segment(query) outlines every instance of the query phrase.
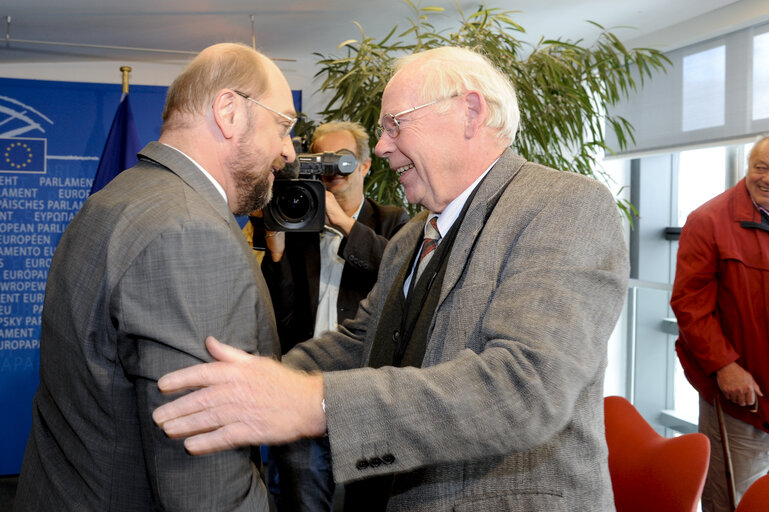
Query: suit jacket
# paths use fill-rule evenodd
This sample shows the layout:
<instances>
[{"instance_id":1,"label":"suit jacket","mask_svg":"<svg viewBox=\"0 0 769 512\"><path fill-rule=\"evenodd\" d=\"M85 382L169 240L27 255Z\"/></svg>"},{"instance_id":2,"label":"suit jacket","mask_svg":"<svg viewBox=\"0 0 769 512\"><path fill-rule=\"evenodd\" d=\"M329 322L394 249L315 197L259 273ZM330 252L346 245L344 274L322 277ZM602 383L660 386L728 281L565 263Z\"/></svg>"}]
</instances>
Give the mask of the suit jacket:
<instances>
[{"instance_id":1,"label":"suit jacket","mask_svg":"<svg viewBox=\"0 0 769 512\"><path fill-rule=\"evenodd\" d=\"M319 294L320 252L319 232L287 232L286 237L286 249L283 258L278 262L272 262L268 250L262 261L262 270L268 285L275 310L282 352L286 352L298 343L313 338ZM407 213L400 207L381 205L369 198L365 198L356 222L348 236L344 237L337 253L345 261L342 274L337 302L337 318L339 323L355 315L359 303L374 286L383 252L388 241L409 219Z\"/></svg>"},{"instance_id":2,"label":"suit jacket","mask_svg":"<svg viewBox=\"0 0 769 512\"><path fill-rule=\"evenodd\" d=\"M284 357L294 367L324 370L325 405L335 480L342 482L383 474L395 474L388 510L606 511L614 509L603 424L603 380L607 357L606 345L626 296L629 262L618 210L610 192L595 180L531 164L507 149L479 186L456 238L429 333L422 367L364 369L389 287L419 239L427 214L418 215L391 240L384 255L377 283L353 320L345 322L338 332L301 344Z\"/></svg>"},{"instance_id":3,"label":"suit jacket","mask_svg":"<svg viewBox=\"0 0 769 512\"><path fill-rule=\"evenodd\" d=\"M193 162L174 149L153 142L141 151L138 165L119 174L108 186L88 199L59 242L49 273L42 319L40 385L34 400L32 429L24 459L14 510L21 511L267 510L266 492L247 448L198 457L187 454L181 440L171 440L152 422L151 411L174 397L160 394L156 380L170 371L211 359L204 346L205 336L212 335L250 352L276 355L277 343L274 320L264 280L226 202Z\"/></svg>"}]
</instances>

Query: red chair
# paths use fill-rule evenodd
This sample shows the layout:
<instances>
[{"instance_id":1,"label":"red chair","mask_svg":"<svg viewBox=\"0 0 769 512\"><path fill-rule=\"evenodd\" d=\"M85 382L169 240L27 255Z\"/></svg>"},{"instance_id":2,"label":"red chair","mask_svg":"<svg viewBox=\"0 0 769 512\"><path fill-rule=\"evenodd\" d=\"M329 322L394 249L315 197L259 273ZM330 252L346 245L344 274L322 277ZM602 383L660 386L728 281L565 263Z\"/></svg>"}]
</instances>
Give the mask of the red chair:
<instances>
[{"instance_id":1,"label":"red chair","mask_svg":"<svg viewBox=\"0 0 769 512\"><path fill-rule=\"evenodd\" d=\"M700 433L693 433L671 438L662 437L649 425L630 402L620 396L609 396L604 399L606 436L609 454L608 461L617 512L696 512L704 485L709 461L710 447L707 437Z\"/></svg>"},{"instance_id":2,"label":"red chair","mask_svg":"<svg viewBox=\"0 0 769 512\"><path fill-rule=\"evenodd\" d=\"M757 480L749 487L736 507L735 512L765 512L769 507L769 475L765 475Z\"/></svg>"}]
</instances>

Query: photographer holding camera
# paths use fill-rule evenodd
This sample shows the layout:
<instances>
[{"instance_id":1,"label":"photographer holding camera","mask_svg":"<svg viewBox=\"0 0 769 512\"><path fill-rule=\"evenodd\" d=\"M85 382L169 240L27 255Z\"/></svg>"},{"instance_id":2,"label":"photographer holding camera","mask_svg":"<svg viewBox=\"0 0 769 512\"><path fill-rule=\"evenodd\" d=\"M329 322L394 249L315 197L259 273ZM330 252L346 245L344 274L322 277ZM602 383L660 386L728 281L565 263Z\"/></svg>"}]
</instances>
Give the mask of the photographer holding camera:
<instances>
[{"instance_id":1,"label":"photographer holding camera","mask_svg":"<svg viewBox=\"0 0 769 512\"><path fill-rule=\"evenodd\" d=\"M403 208L380 205L363 194L364 178L371 164L368 136L362 126L356 123L335 121L321 125L315 130L309 149L311 153L334 152L347 149L357 157L358 164L354 171L346 175L324 176L326 224L320 232L294 231L266 231L266 252L261 266L269 288L275 312L282 354L298 344L327 330L335 330L338 323L355 316L359 303L368 293L375 283L383 251L388 241L409 219ZM275 499L281 511L308 510L331 510L334 488L327 438L301 440L295 443L271 449L280 474L280 496Z\"/></svg>"}]
</instances>

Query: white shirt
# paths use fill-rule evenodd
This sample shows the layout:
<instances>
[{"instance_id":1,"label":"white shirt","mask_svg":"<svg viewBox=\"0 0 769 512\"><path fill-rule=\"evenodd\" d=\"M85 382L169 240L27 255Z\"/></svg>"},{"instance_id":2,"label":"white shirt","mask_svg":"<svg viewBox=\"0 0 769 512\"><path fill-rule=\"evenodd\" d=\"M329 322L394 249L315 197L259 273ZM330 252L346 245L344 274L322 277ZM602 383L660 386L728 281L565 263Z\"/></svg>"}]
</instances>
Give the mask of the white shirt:
<instances>
[{"instance_id":1,"label":"white shirt","mask_svg":"<svg viewBox=\"0 0 769 512\"><path fill-rule=\"evenodd\" d=\"M320 239L320 267L318 304L315 324L314 337L318 337L323 332L336 329L338 321L337 314L337 303L339 291L345 260L337 254L344 235L334 227L325 226L319 235ZM356 221L363 205L363 199L352 217Z\"/></svg>"},{"instance_id":2,"label":"white shirt","mask_svg":"<svg viewBox=\"0 0 769 512\"><path fill-rule=\"evenodd\" d=\"M441 236L438 242L438 246L442 242L443 238L453 225L463 209L468 198L497 161L497 159L468 187L464 191L448 204L441 213L430 213L425 224L425 228L430 221L434 216L438 218L437 222L438 230ZM408 290L418 262L419 262L419 254L417 254L410 273L405 280L403 289L404 295L408 295Z\"/></svg>"}]
</instances>

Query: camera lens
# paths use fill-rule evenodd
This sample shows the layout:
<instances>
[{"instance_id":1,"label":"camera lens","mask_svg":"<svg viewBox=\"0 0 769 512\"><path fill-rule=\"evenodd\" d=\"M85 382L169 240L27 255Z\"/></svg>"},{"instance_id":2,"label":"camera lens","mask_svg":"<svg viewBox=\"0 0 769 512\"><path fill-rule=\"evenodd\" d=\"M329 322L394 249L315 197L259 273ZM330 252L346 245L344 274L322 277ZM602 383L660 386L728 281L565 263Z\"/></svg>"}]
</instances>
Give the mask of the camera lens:
<instances>
[{"instance_id":1,"label":"camera lens","mask_svg":"<svg viewBox=\"0 0 769 512\"><path fill-rule=\"evenodd\" d=\"M317 232L323 229L325 217L325 197L326 192L323 183L318 179L276 179L273 186L273 198L263 211L265 229L279 231Z\"/></svg>"},{"instance_id":2,"label":"camera lens","mask_svg":"<svg viewBox=\"0 0 769 512\"><path fill-rule=\"evenodd\" d=\"M283 218L290 222L300 222L304 220L315 211L315 200L308 190L300 186L289 186L282 191L276 199L275 203L278 211Z\"/></svg>"}]
</instances>

